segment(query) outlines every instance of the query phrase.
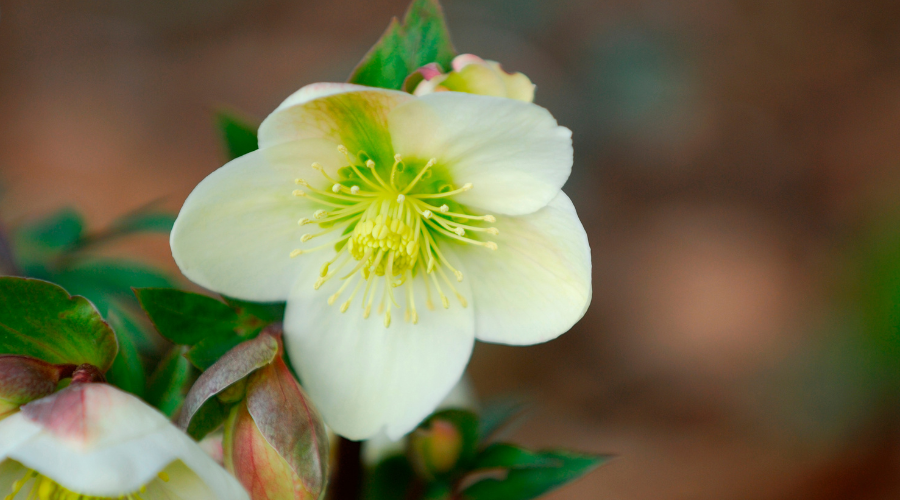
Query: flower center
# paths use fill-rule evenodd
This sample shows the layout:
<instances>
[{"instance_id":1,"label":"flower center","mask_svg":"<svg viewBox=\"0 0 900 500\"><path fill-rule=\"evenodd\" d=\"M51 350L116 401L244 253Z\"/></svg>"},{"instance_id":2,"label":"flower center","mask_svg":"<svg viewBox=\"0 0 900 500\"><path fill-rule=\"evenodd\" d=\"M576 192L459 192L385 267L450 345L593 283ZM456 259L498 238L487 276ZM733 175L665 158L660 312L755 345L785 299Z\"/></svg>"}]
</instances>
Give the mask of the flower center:
<instances>
[{"instance_id":1,"label":"flower center","mask_svg":"<svg viewBox=\"0 0 900 500\"><path fill-rule=\"evenodd\" d=\"M24 475L13 483L11 493L4 497L4 500L13 500L17 498L31 500L149 500L149 497L144 497L147 490L146 486L142 487L137 491L130 493L113 497L105 497L86 495L74 492L62 486L53 480L31 469L25 469ZM166 472L162 471L157 476L162 482L168 482L169 478Z\"/></svg>"},{"instance_id":2,"label":"flower center","mask_svg":"<svg viewBox=\"0 0 900 500\"><path fill-rule=\"evenodd\" d=\"M340 312L346 312L359 295L363 317L368 319L378 295L378 315L384 314L385 328L390 325L392 307L401 308L393 289L406 285L405 319L415 324L419 321L415 305L414 277L423 274L427 308L433 309L431 286L435 288L444 308L449 308L449 301L444 289L455 295L464 308L467 300L454 287L450 274L459 282L463 280L463 274L449 263L440 246L450 240L497 250L496 242L481 240L483 234L497 235L498 229L481 225L496 221L492 215L474 215L453 200L453 196L473 188L471 182L456 188L445 173L434 173L439 169L434 158L419 166L405 164L401 155L395 155L392 166L379 165L364 151L353 157L344 146L339 146L349 165L338 170L338 180L331 176L317 163L312 164L332 184L330 189L317 189L304 179L297 179L296 183L306 188L294 190L293 195L312 200L323 207L313 213L311 218L300 219L299 225L317 224L322 231L303 234L300 241L305 242L341 230L341 236L323 245L293 250L289 256L293 257L332 247L336 254L322 265L319 278L314 285L315 290L339 274L343 282L337 292L329 297L328 304L333 305L346 291L350 295L341 303ZM352 264L352 271L343 269Z\"/></svg>"}]
</instances>

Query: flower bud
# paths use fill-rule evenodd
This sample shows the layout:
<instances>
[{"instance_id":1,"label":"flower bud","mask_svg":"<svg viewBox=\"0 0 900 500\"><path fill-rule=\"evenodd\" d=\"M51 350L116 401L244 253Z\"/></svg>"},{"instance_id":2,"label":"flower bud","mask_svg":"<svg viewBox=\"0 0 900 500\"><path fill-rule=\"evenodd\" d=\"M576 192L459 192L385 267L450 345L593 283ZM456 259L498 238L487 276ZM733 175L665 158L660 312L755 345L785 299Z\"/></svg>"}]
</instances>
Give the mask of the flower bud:
<instances>
[{"instance_id":1,"label":"flower bud","mask_svg":"<svg viewBox=\"0 0 900 500\"><path fill-rule=\"evenodd\" d=\"M272 363L254 372L247 381L247 398L234 408L226 424L223 444L225 465L243 485L253 499L293 499L297 500L318 499L325 491L328 471L328 439L320 416L308 401L301 388L279 356Z\"/></svg>"},{"instance_id":2,"label":"flower bud","mask_svg":"<svg viewBox=\"0 0 900 500\"><path fill-rule=\"evenodd\" d=\"M463 54L455 58L452 63L453 71L444 75L435 64L431 64L419 69L408 78L404 86L418 96L441 91L452 91L508 98L529 102L533 101L535 87L527 76L521 73L506 73L497 62L484 60L472 54Z\"/></svg>"},{"instance_id":3,"label":"flower bud","mask_svg":"<svg viewBox=\"0 0 900 500\"><path fill-rule=\"evenodd\" d=\"M14 412L21 406L29 402L51 394L55 391L61 378L71 375L75 365L54 365L31 357L12 355L0 355L0 419Z\"/></svg>"},{"instance_id":4,"label":"flower bud","mask_svg":"<svg viewBox=\"0 0 900 500\"><path fill-rule=\"evenodd\" d=\"M434 420L429 428L416 430L410 437L411 456L414 457L414 464L419 473L427 477L434 477L448 472L454 468L460 457L463 443L461 433L452 423L442 420Z\"/></svg>"},{"instance_id":5,"label":"flower bud","mask_svg":"<svg viewBox=\"0 0 900 500\"><path fill-rule=\"evenodd\" d=\"M473 459L478 438L478 421L476 416L470 412L462 410L444 410L433 415L408 436L407 454L415 470L419 476L429 480L447 474Z\"/></svg>"}]
</instances>

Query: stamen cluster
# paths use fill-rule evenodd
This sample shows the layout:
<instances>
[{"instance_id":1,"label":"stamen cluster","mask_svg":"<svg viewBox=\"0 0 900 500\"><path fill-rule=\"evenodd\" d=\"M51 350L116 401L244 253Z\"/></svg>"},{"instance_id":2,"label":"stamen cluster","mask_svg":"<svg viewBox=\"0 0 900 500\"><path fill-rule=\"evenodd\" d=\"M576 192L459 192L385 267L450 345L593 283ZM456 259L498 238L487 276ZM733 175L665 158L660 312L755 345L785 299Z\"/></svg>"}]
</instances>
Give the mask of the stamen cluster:
<instances>
[{"instance_id":1,"label":"stamen cluster","mask_svg":"<svg viewBox=\"0 0 900 500\"><path fill-rule=\"evenodd\" d=\"M385 327L391 325L391 307L399 307L393 289L406 284L405 321L418 322L415 300L414 277L423 273L427 308L434 309L431 294L432 284L444 308L449 308L449 300L444 292L444 285L457 297L462 307L467 307L467 300L457 291L444 268L461 282L463 274L451 265L440 249L439 242L445 238L497 250L496 243L467 236L467 231L497 235L497 228L474 225L483 222L496 222L492 215L472 215L461 207L458 211L450 211L451 196L473 189L471 182L457 189L446 183L438 185L428 182L437 161L431 158L405 186L401 179L407 167L401 155L396 154L386 182L382 177L377 164L364 151L354 157L344 146L338 146L349 164L343 169L347 174L338 179L329 175L320 164L312 164L332 185L330 189L318 189L302 178L295 181L306 190L296 189L294 195L312 200L325 208L316 210L310 218L299 219L299 225L318 224L322 230L315 233L306 233L300 238L303 243L342 228L341 236L325 244L307 249L296 249L289 255L293 257L327 248L334 248L336 254L322 265L319 278L313 286L317 289L341 272L349 262L356 261L356 265L338 279L345 281L327 301L332 305L354 283L350 296L339 307L345 313L362 290L361 306L364 319L369 316L381 288L377 314L384 314ZM448 202L436 207L428 202L434 199L443 199Z\"/></svg>"}]
</instances>

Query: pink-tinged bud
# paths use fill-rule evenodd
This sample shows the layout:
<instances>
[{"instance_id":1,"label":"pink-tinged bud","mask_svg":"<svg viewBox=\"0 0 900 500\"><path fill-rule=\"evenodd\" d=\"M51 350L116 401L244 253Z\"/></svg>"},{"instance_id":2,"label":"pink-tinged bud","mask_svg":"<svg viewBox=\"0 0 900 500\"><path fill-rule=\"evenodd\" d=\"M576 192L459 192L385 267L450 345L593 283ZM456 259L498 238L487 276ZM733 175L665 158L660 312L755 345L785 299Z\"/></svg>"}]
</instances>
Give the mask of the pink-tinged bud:
<instances>
[{"instance_id":1,"label":"pink-tinged bud","mask_svg":"<svg viewBox=\"0 0 900 500\"><path fill-rule=\"evenodd\" d=\"M36 359L24 356L10 355L0 355L0 419L14 412L21 406L39 398L52 394L56 389L60 379L70 376L75 368L74 365L55 365Z\"/></svg>"},{"instance_id":2,"label":"pink-tinged bud","mask_svg":"<svg viewBox=\"0 0 900 500\"><path fill-rule=\"evenodd\" d=\"M280 357L270 364L256 371L249 377L246 399L235 408L226 424L224 444L225 464L255 500L295 500L318 499L324 494L328 475L328 440L322 420Z\"/></svg>"},{"instance_id":3,"label":"pink-tinged bud","mask_svg":"<svg viewBox=\"0 0 900 500\"><path fill-rule=\"evenodd\" d=\"M439 73L436 65L429 65L421 68L408 77L404 85L405 89L419 96L435 92L452 91L508 98L529 102L533 102L535 87L527 76L521 73L506 73L497 62L484 60L472 54L463 54L456 57L452 63L453 70L446 74Z\"/></svg>"},{"instance_id":4,"label":"pink-tinged bud","mask_svg":"<svg viewBox=\"0 0 900 500\"><path fill-rule=\"evenodd\" d=\"M430 426L421 427L413 432L409 438L410 456L413 466L422 477L431 478L441 475L450 471L457 465L463 450L463 437L457 426L447 420L435 419L430 422Z\"/></svg>"}]
</instances>

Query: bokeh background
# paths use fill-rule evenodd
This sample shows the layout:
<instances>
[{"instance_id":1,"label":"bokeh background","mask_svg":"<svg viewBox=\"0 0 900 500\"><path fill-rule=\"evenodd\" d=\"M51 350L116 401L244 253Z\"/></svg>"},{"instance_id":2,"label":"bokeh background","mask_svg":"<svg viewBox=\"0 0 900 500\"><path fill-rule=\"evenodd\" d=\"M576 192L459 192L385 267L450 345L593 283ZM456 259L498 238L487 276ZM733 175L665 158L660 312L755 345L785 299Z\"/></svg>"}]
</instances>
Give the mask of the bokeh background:
<instances>
[{"instance_id":1,"label":"bokeh background","mask_svg":"<svg viewBox=\"0 0 900 500\"><path fill-rule=\"evenodd\" d=\"M557 341L524 349L480 344L470 368L479 395L527 394L536 408L514 438L533 447L557 446L618 454L616 460L550 499L891 500L900 497L900 422L897 402L900 356L897 329L900 271L900 3L889 0L446 0L445 6L456 46L527 74L538 86L537 100L574 132L576 164L567 188L589 234L594 260L594 299L585 319ZM224 155L213 121L213 110L226 106L258 121L296 88L315 81L342 81L394 15L402 15L407 0L0 0L0 222L12 229L67 205L82 211L92 227L101 227L128 211L155 200L174 213L195 184L223 163ZM110 246L106 252L152 262L178 275L164 237L143 236Z\"/></svg>"}]
</instances>

